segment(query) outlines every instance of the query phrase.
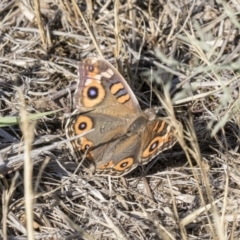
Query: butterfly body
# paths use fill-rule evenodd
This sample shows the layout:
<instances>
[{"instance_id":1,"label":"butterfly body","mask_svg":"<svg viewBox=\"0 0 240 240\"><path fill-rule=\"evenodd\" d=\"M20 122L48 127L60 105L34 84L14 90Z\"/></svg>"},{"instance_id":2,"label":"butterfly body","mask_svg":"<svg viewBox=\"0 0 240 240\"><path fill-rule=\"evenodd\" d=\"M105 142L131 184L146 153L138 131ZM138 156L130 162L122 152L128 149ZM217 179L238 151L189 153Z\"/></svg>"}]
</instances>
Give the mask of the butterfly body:
<instances>
[{"instance_id":1,"label":"butterfly body","mask_svg":"<svg viewBox=\"0 0 240 240\"><path fill-rule=\"evenodd\" d=\"M161 152L173 146L176 141L173 130L165 120L157 117L152 109L148 109L143 112L140 107L137 99L125 80L113 66L104 60L92 57L86 59L79 64L79 73L80 79L74 97L74 108L76 109L68 120L66 126L66 135L69 138L85 133L87 134L69 142L70 147L74 155L79 159L85 154L89 163L93 165L96 173L103 175L109 175L116 177L127 174L139 165L148 163L154 157ZM95 130L87 133L90 129Z\"/></svg>"}]
</instances>

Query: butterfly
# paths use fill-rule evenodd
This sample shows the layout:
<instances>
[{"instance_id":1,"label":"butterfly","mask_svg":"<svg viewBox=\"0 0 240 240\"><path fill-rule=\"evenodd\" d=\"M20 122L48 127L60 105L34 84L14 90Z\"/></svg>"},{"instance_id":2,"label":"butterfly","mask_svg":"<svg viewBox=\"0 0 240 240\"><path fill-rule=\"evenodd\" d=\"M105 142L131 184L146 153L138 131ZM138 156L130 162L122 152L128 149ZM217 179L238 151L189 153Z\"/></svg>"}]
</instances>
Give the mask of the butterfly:
<instances>
[{"instance_id":1,"label":"butterfly","mask_svg":"<svg viewBox=\"0 0 240 240\"><path fill-rule=\"evenodd\" d=\"M94 57L89 57L79 63L79 78L76 90L74 96L74 107L75 109L67 121L65 128L67 138L71 138L68 143L73 155L78 159L86 158L86 160L94 169L95 174L116 177L122 176L128 173L140 165L146 164L157 155L167 149L171 148L176 142L175 131L165 119L157 117L154 111L150 108L142 111L136 97L124 78L121 75L110 63L102 59Z\"/></svg>"}]
</instances>

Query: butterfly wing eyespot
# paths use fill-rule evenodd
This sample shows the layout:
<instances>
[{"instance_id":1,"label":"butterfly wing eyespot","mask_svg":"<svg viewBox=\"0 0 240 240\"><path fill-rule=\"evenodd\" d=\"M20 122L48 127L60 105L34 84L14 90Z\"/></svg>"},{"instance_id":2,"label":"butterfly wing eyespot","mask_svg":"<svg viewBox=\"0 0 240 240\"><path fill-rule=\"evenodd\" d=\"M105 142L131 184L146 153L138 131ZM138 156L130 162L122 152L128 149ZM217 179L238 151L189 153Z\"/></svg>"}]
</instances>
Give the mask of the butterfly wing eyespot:
<instances>
[{"instance_id":1,"label":"butterfly wing eyespot","mask_svg":"<svg viewBox=\"0 0 240 240\"><path fill-rule=\"evenodd\" d=\"M161 137L155 137L149 144L145 149L142 154L142 157L145 158L149 157L149 156L154 154L163 144L164 143L164 139Z\"/></svg>"},{"instance_id":2,"label":"butterfly wing eyespot","mask_svg":"<svg viewBox=\"0 0 240 240\"><path fill-rule=\"evenodd\" d=\"M81 148L82 153L89 152L90 152L93 146L93 142L84 137L82 137L80 142Z\"/></svg>"},{"instance_id":3,"label":"butterfly wing eyespot","mask_svg":"<svg viewBox=\"0 0 240 240\"><path fill-rule=\"evenodd\" d=\"M122 160L116 164L114 164L113 160L111 160L108 162L101 165L97 167L97 173L106 175L104 174L115 176L120 176L124 175L130 171L127 170L130 170L134 163L134 159L131 157L129 157Z\"/></svg>"},{"instance_id":4,"label":"butterfly wing eyespot","mask_svg":"<svg viewBox=\"0 0 240 240\"><path fill-rule=\"evenodd\" d=\"M127 157L129 158L126 158L117 163L113 168L114 168L114 170L122 172L129 168L133 165L134 161L135 160L131 157Z\"/></svg>"},{"instance_id":5,"label":"butterfly wing eyespot","mask_svg":"<svg viewBox=\"0 0 240 240\"><path fill-rule=\"evenodd\" d=\"M154 122L150 123L147 129L147 131L151 131L152 133L152 139L153 140L149 139L150 143L149 143L145 146L144 147L142 154L142 158L145 163L151 159L159 153L164 151L170 148L176 143L176 139L173 134L173 130L170 125L166 122L161 120L155 120ZM148 137L148 133L145 133L145 136Z\"/></svg>"},{"instance_id":6,"label":"butterfly wing eyespot","mask_svg":"<svg viewBox=\"0 0 240 240\"><path fill-rule=\"evenodd\" d=\"M102 102L105 97L105 91L101 83L95 80L88 79L86 82L85 87L84 86L82 97L83 97L82 102L84 106L84 107L89 108L95 107L96 106Z\"/></svg>"},{"instance_id":7,"label":"butterfly wing eyespot","mask_svg":"<svg viewBox=\"0 0 240 240\"><path fill-rule=\"evenodd\" d=\"M90 76L90 73L95 73L96 74L99 72L97 71L98 72L94 71L97 70L94 66L93 64L89 64L91 65L87 65L86 68L89 73Z\"/></svg>"},{"instance_id":8,"label":"butterfly wing eyespot","mask_svg":"<svg viewBox=\"0 0 240 240\"><path fill-rule=\"evenodd\" d=\"M81 62L80 65L79 69L81 70L81 74L82 73L88 77L93 78L100 73L101 73L100 64L99 66L98 59L94 58L87 58Z\"/></svg>"},{"instance_id":9,"label":"butterfly wing eyespot","mask_svg":"<svg viewBox=\"0 0 240 240\"><path fill-rule=\"evenodd\" d=\"M79 115L81 116L78 116L75 122L74 127L74 133L77 135L81 134L92 129L93 127L93 122L91 118L83 115Z\"/></svg>"}]
</instances>

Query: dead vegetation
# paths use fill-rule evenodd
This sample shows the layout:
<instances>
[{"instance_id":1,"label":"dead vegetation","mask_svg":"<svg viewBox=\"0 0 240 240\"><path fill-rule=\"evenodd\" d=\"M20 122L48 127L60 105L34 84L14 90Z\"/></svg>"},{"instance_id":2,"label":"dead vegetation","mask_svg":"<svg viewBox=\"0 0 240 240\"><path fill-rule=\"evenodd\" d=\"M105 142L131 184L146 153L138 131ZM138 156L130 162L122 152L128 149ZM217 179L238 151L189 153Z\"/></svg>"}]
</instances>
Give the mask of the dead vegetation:
<instances>
[{"instance_id":1,"label":"dead vegetation","mask_svg":"<svg viewBox=\"0 0 240 240\"><path fill-rule=\"evenodd\" d=\"M1 223L0 236L4 239L116 239L240 239L239 187L240 175L239 166L240 162L239 139L240 113L239 71L240 59L239 16L240 0L227 1L171 1L114 1L20 0L16 1L0 0L0 103L1 117L22 115L23 124L0 128ZM72 111L72 98L77 78L77 62L88 56L101 56L115 65L126 78L137 96L143 109L151 105L159 108L174 121L175 116L183 125L183 131L178 131L179 144L157 157L155 161L137 169L124 178L111 178L89 175L70 154L67 148L63 123ZM38 120L33 130L33 124L27 120L25 111L31 114L63 109L61 111ZM35 135L32 146L30 142L33 131ZM32 172L30 163L34 163Z\"/></svg>"}]
</instances>

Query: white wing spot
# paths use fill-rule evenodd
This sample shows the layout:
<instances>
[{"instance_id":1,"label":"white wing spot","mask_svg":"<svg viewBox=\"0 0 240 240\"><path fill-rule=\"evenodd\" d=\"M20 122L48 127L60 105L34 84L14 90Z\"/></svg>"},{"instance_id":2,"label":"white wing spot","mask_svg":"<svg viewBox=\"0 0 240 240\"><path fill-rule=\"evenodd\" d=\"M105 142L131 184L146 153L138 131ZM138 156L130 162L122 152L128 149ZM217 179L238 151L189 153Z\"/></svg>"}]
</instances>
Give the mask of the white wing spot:
<instances>
[{"instance_id":1,"label":"white wing spot","mask_svg":"<svg viewBox=\"0 0 240 240\"><path fill-rule=\"evenodd\" d=\"M87 79L85 82L85 86L86 86L92 83L92 79Z\"/></svg>"},{"instance_id":2,"label":"white wing spot","mask_svg":"<svg viewBox=\"0 0 240 240\"><path fill-rule=\"evenodd\" d=\"M102 76L108 79L111 78L112 74L111 76L107 71L103 72L102 71L101 76Z\"/></svg>"},{"instance_id":3,"label":"white wing spot","mask_svg":"<svg viewBox=\"0 0 240 240\"><path fill-rule=\"evenodd\" d=\"M112 69L110 68L109 67L107 71L112 77L114 74L114 73Z\"/></svg>"},{"instance_id":4,"label":"white wing spot","mask_svg":"<svg viewBox=\"0 0 240 240\"><path fill-rule=\"evenodd\" d=\"M108 71L108 75L109 73L112 77L114 74L114 73L112 69L108 68L107 73Z\"/></svg>"},{"instance_id":5,"label":"white wing spot","mask_svg":"<svg viewBox=\"0 0 240 240\"><path fill-rule=\"evenodd\" d=\"M97 62L99 60L95 58L91 58L91 63L93 64Z\"/></svg>"}]
</instances>

